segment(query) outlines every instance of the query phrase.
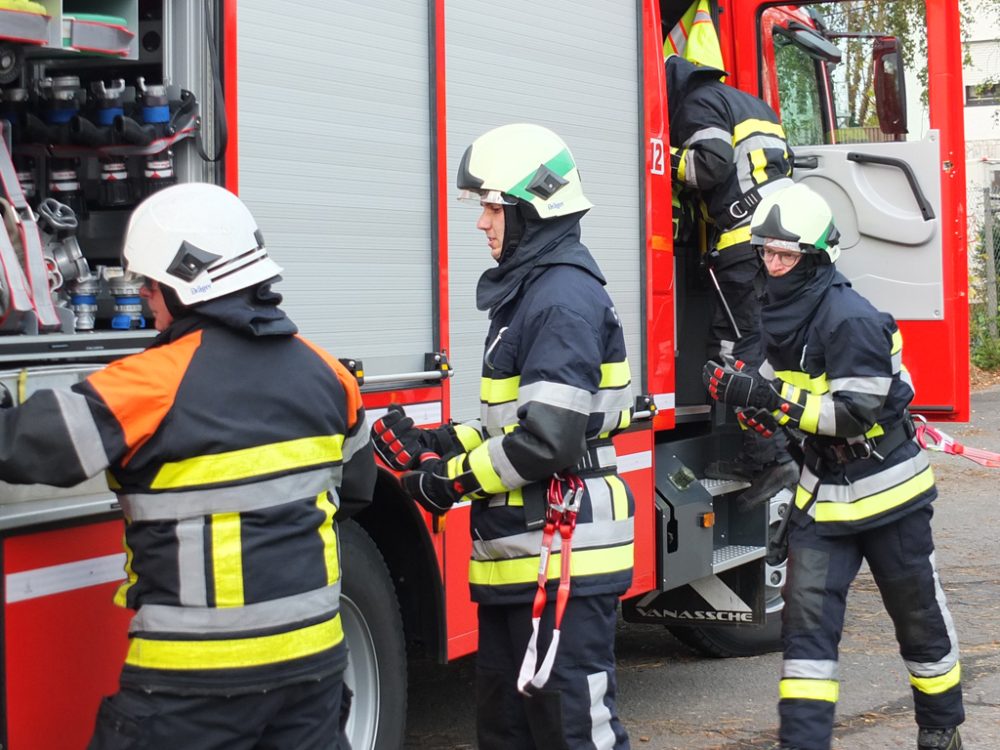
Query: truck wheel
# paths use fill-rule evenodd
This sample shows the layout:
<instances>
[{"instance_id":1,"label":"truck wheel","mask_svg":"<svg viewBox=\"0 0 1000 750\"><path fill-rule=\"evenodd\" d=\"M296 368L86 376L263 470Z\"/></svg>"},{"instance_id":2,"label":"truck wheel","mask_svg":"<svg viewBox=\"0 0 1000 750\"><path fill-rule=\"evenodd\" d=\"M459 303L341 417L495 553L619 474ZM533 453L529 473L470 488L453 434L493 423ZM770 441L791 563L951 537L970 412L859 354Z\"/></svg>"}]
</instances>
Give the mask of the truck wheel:
<instances>
[{"instance_id":1,"label":"truck wheel","mask_svg":"<svg viewBox=\"0 0 1000 750\"><path fill-rule=\"evenodd\" d=\"M343 571L340 611L350 658L344 674L345 684L355 693L345 732L354 750L395 750L404 744L407 693L407 666L403 626L393 583L385 563L374 542L362 528L351 520L339 524Z\"/></svg>"},{"instance_id":2,"label":"truck wheel","mask_svg":"<svg viewBox=\"0 0 1000 750\"><path fill-rule=\"evenodd\" d=\"M726 626L720 627L669 627L670 632L680 641L702 655L714 658L745 657L769 653L782 650L781 631L781 617L784 606L782 591L786 575L786 560L774 567L765 562L765 624L761 627ZM790 493L782 492L775 496L770 503L769 529L772 534L776 531L783 514L788 511L788 504L791 497Z\"/></svg>"}]
</instances>

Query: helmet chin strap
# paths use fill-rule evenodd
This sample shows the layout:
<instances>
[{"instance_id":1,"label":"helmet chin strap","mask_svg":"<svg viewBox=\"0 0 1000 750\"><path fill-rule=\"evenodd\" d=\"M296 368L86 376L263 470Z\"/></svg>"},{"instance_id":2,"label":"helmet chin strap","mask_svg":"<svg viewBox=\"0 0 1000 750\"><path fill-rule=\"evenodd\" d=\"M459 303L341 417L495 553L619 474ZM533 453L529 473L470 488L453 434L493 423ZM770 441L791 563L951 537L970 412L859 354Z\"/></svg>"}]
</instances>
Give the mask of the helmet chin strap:
<instances>
[{"instance_id":1,"label":"helmet chin strap","mask_svg":"<svg viewBox=\"0 0 1000 750\"><path fill-rule=\"evenodd\" d=\"M519 200L515 205L503 205L504 217L504 238L500 256L497 264L503 264L512 258L523 236L527 223L522 210L522 205Z\"/></svg>"}]
</instances>

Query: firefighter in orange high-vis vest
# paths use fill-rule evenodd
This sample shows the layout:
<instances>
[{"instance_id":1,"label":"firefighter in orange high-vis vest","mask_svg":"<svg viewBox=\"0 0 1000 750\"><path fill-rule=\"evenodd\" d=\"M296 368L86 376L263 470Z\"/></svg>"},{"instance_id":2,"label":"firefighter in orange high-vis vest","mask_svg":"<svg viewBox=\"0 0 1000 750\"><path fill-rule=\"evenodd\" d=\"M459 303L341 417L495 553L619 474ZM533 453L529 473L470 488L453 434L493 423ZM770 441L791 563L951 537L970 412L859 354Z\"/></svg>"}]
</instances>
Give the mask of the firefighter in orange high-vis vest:
<instances>
[{"instance_id":1,"label":"firefighter in orange high-vis vest","mask_svg":"<svg viewBox=\"0 0 1000 750\"><path fill-rule=\"evenodd\" d=\"M281 270L269 256L252 215L235 195L215 185L188 183L160 190L137 207L127 229L123 258L129 272L145 276L144 296L160 334L145 351L116 361L68 390L39 390L17 407L0 410L0 481L71 486L104 470L125 514L126 576L115 603L135 610L118 692L101 703L90 748L97 750L131 747L165 750L284 748L324 750L349 746L342 735L351 699L341 679L348 659L339 609L341 569L337 538L338 521L370 503L376 476L373 455L357 380L330 354L300 336L271 287Z\"/></svg>"}]
</instances>

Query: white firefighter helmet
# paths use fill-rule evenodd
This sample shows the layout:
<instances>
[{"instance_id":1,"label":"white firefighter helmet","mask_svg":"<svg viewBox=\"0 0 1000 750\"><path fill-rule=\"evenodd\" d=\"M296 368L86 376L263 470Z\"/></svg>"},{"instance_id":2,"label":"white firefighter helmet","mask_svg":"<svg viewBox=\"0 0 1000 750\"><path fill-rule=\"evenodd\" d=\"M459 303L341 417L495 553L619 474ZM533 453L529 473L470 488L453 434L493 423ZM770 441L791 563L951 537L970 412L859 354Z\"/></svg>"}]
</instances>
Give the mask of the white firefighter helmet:
<instances>
[{"instance_id":1,"label":"white firefighter helmet","mask_svg":"<svg viewBox=\"0 0 1000 750\"><path fill-rule=\"evenodd\" d=\"M532 206L540 218L545 219L584 211L592 207L583 192L580 176L571 152L562 139L549 129L538 125L520 123L498 127L478 137L465 151L458 170L457 185L464 195L485 202L510 204L517 198Z\"/></svg>"},{"instance_id":2,"label":"white firefighter helmet","mask_svg":"<svg viewBox=\"0 0 1000 750\"><path fill-rule=\"evenodd\" d=\"M282 270L267 254L262 236L250 211L236 195L216 185L207 183L183 183L160 190L139 204L129 222L124 240L123 261L128 270L175 289L180 302L185 305L195 305L257 284L280 274Z\"/></svg>"},{"instance_id":3,"label":"white firefighter helmet","mask_svg":"<svg viewBox=\"0 0 1000 750\"><path fill-rule=\"evenodd\" d=\"M782 249L822 255L824 262L834 263L840 255L839 233L834 223L831 208L822 196L804 184L798 183L765 197L755 209L751 222L751 244L756 247L766 244Z\"/></svg>"}]
</instances>

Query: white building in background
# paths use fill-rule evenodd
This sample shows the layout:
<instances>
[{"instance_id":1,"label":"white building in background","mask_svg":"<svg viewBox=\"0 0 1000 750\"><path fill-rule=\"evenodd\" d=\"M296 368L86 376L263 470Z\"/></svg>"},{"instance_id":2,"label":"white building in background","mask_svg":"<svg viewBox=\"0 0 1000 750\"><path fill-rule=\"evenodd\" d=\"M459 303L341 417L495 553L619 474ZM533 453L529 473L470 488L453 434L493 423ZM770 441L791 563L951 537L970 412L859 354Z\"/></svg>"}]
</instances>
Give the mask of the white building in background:
<instances>
[{"instance_id":1,"label":"white building in background","mask_svg":"<svg viewBox=\"0 0 1000 750\"><path fill-rule=\"evenodd\" d=\"M965 105L964 109L970 242L974 242L983 217L983 190L989 185L994 194L1000 195L1000 26L995 11L983 9L986 3L973 0L974 21L968 30L967 50L971 61L964 67L963 78Z\"/></svg>"}]
</instances>

